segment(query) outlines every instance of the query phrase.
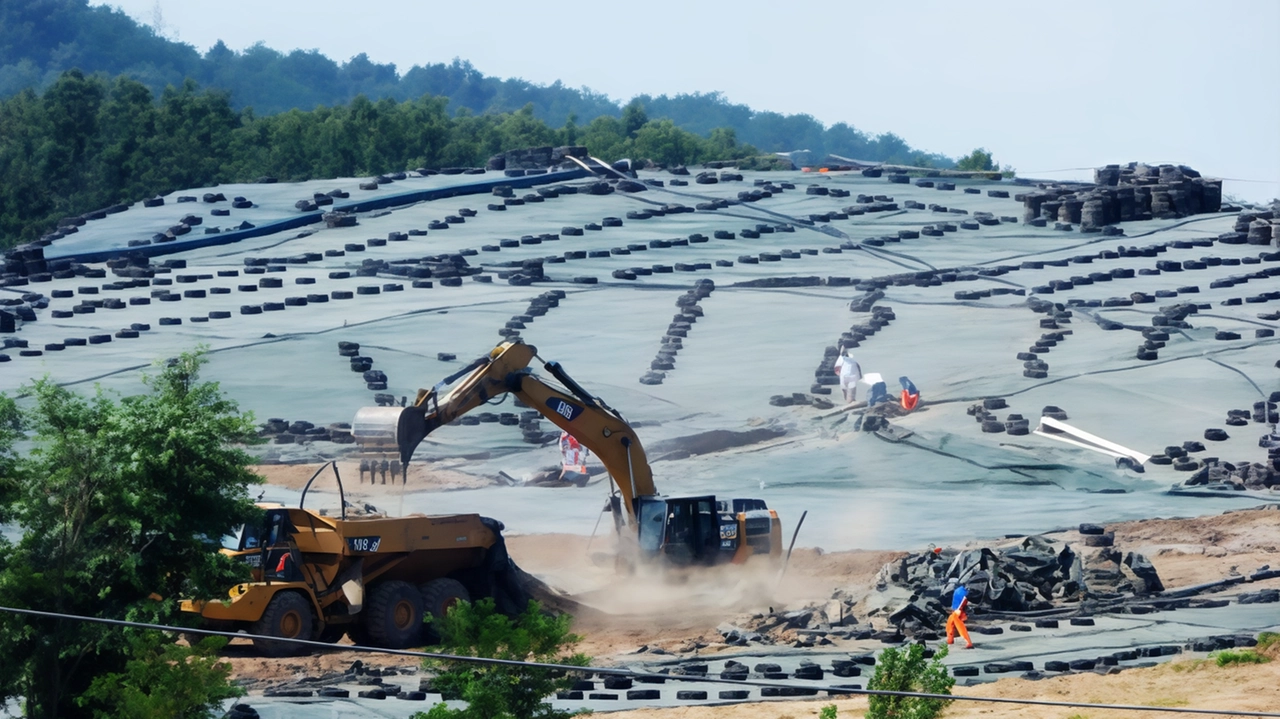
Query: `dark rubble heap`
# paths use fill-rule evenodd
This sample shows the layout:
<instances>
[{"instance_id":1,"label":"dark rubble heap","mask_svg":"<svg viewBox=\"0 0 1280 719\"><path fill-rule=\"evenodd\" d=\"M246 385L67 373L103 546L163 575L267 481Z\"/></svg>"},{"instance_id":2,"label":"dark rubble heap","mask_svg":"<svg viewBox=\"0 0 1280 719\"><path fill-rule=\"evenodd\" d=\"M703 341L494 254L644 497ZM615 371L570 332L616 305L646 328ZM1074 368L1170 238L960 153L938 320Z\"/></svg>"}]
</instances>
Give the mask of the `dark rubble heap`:
<instances>
[{"instance_id":1,"label":"dark rubble heap","mask_svg":"<svg viewBox=\"0 0 1280 719\"><path fill-rule=\"evenodd\" d=\"M1110 546L1113 534L1086 534L1085 543L1096 547L1079 552L1070 545L1039 536L1031 536L1014 546L996 549L948 550L910 554L883 567L877 579L877 591L886 593L896 588L910 592L905 601L885 604L889 622L910 636L944 629L955 587L962 583L968 588L973 615L1026 615L1099 609L1164 590L1152 563L1142 554L1120 551Z\"/></svg>"}]
</instances>

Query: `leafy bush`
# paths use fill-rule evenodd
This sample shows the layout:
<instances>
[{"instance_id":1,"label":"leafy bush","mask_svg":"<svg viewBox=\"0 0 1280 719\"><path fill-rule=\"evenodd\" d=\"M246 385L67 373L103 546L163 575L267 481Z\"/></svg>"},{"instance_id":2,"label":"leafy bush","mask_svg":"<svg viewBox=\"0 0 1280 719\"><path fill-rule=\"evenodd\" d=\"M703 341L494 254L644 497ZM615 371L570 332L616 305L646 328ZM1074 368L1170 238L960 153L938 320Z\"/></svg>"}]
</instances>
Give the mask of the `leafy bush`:
<instances>
[{"instance_id":1,"label":"leafy bush","mask_svg":"<svg viewBox=\"0 0 1280 719\"><path fill-rule=\"evenodd\" d=\"M819 719L837 719L837 709L836 705L833 704L822 707L819 713Z\"/></svg>"},{"instance_id":2,"label":"leafy bush","mask_svg":"<svg viewBox=\"0 0 1280 719\"><path fill-rule=\"evenodd\" d=\"M942 661L948 653L946 647L939 648L931 660L925 660L923 644L912 644L902 649L888 648L882 651L877 661L874 673L866 688L873 690L938 694L949 694L955 682ZM945 699L879 695L869 695L869 709L865 715L867 719L934 719L952 700Z\"/></svg>"},{"instance_id":3,"label":"leafy bush","mask_svg":"<svg viewBox=\"0 0 1280 719\"><path fill-rule=\"evenodd\" d=\"M1263 632L1258 635L1255 650L1261 653L1270 651L1280 647L1280 633L1272 632Z\"/></svg>"},{"instance_id":4,"label":"leafy bush","mask_svg":"<svg viewBox=\"0 0 1280 719\"><path fill-rule=\"evenodd\" d=\"M968 155L958 160L955 166L957 170L970 171L988 171L997 170L998 166L993 158L991 153L984 148L977 148Z\"/></svg>"},{"instance_id":5,"label":"leafy bush","mask_svg":"<svg viewBox=\"0 0 1280 719\"><path fill-rule=\"evenodd\" d=\"M1242 650L1224 650L1216 652L1212 655L1218 667L1224 667L1229 665L1244 664L1260 664L1270 662L1270 658L1257 653L1256 651L1248 649Z\"/></svg>"},{"instance_id":6,"label":"leafy bush","mask_svg":"<svg viewBox=\"0 0 1280 719\"><path fill-rule=\"evenodd\" d=\"M221 714L222 700L243 696L244 691L230 683L231 665L218 659L217 652L229 642L225 637L209 637L190 647L173 643L154 633L138 636L132 643L133 655L122 672L104 674L94 679L89 689L79 700L81 706L109 706L111 711L94 710L95 719L123 718L128 719L148 719L164 717L175 719L203 719Z\"/></svg>"},{"instance_id":7,"label":"leafy bush","mask_svg":"<svg viewBox=\"0 0 1280 719\"><path fill-rule=\"evenodd\" d=\"M554 617L544 613L536 602L531 601L526 611L513 619L499 613L492 599L486 598L473 603L461 602L450 609L446 618L437 626L442 638L440 651L465 656L584 666L590 661L586 655L570 652L580 638L569 631L571 616L565 615ZM553 670L424 659L424 668L438 672L433 681L434 688L444 696L464 699L468 705L462 709L453 709L438 703L429 712L416 714L414 719L565 719L571 714L553 709L545 699L556 691L569 688L574 679Z\"/></svg>"}]
</instances>

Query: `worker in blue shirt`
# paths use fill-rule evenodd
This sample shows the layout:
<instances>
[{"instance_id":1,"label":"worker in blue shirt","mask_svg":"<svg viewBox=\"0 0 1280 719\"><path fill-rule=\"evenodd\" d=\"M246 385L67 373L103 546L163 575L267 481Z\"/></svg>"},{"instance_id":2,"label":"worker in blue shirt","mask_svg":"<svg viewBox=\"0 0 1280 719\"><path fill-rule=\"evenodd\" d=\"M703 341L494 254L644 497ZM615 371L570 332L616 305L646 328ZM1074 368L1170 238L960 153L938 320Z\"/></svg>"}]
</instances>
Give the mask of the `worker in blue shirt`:
<instances>
[{"instance_id":1,"label":"worker in blue shirt","mask_svg":"<svg viewBox=\"0 0 1280 719\"><path fill-rule=\"evenodd\" d=\"M967 589L964 585L960 585L953 594L952 603L952 610L946 624L947 644L950 645L954 643L954 638L957 631L966 643L966 648L971 649L975 647L971 640L964 622L967 617L968 600Z\"/></svg>"}]
</instances>

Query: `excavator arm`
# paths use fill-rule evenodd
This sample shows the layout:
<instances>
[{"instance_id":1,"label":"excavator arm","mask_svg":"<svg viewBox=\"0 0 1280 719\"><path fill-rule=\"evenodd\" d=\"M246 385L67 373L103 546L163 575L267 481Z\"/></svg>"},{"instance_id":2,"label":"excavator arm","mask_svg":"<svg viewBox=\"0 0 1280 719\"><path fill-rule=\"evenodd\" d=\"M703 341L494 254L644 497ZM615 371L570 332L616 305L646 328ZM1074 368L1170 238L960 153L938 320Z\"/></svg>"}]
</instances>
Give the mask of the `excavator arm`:
<instances>
[{"instance_id":1,"label":"excavator arm","mask_svg":"<svg viewBox=\"0 0 1280 719\"><path fill-rule=\"evenodd\" d=\"M575 438L601 460L620 492L629 521L636 522L637 498L657 495L647 457L635 432L618 412L580 386L555 362L543 362L543 368L569 391L562 391L548 384L530 371L529 366L537 356L536 347L519 342L505 342L467 367L442 381L430 390L420 389L412 406L401 408L367 408L360 410L353 425L353 433L358 440L378 439L395 442L403 463L407 464L418 446L432 431L509 392ZM442 396L443 388L455 382L455 386Z\"/></svg>"}]
</instances>

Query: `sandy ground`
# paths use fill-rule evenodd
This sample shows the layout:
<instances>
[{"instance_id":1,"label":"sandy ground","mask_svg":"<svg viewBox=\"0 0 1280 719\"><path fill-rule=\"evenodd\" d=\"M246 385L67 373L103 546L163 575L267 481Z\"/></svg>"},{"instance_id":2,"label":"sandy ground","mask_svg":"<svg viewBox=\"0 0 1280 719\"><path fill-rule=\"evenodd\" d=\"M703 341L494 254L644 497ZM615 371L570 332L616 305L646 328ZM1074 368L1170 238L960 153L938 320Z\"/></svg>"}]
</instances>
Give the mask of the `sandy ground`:
<instances>
[{"instance_id":1,"label":"sandy ground","mask_svg":"<svg viewBox=\"0 0 1280 719\"><path fill-rule=\"evenodd\" d=\"M811 548L796 549L781 584L773 569L708 577L702 582L649 581L645 578L620 581L605 558L611 549L608 542L597 538L588 552L588 538L571 535L511 536L508 544L513 557L521 567L601 612L583 615L575 626L586 637L582 648L593 656L604 657L631 652L643 645L673 650L695 640L710 643L720 640L715 626L757 612L823 602L839 589L856 600L868 594L882 565L901 556L900 552L870 551L826 552ZM1280 507L1272 506L1198 518L1143 520L1109 525L1121 550L1142 552L1151 559L1167 588L1190 586L1280 564ZM1083 548L1079 532L1066 531L1046 535ZM1248 591L1275 584L1276 579L1244 588ZM997 544L975 540L972 546Z\"/></svg>"},{"instance_id":2,"label":"sandy ground","mask_svg":"<svg viewBox=\"0 0 1280 719\"><path fill-rule=\"evenodd\" d=\"M1127 670L1114 675L1079 674L1034 681L1009 678L973 687L958 687L952 692L957 695L1072 702L1244 711L1275 712L1280 705L1280 663L1219 667L1207 660L1181 660L1149 668ZM860 717L867 708L866 698L851 699L740 704L722 707L681 707L620 712L612 716L629 719L797 719L815 719L823 706L834 703L840 717ZM957 701L945 709L942 716L948 719L1055 719L1155 719L1176 716L1170 712L1091 709Z\"/></svg>"},{"instance_id":3,"label":"sandy ground","mask_svg":"<svg viewBox=\"0 0 1280 719\"><path fill-rule=\"evenodd\" d=\"M397 497L404 492L441 491L478 488L493 484L490 480L462 472L438 467L431 463L419 462L410 465L406 482L401 477L393 481L389 475L384 484L381 473L372 481L367 474L361 477L358 460L339 460L338 467L348 501L354 498L372 502ZM252 470L263 477L267 484L300 491L317 470L327 465L315 464L267 464L250 466ZM315 479L314 488L334 491L336 484L331 470L325 470Z\"/></svg>"},{"instance_id":4,"label":"sandy ground","mask_svg":"<svg viewBox=\"0 0 1280 719\"><path fill-rule=\"evenodd\" d=\"M823 602L839 589L856 599L869 594L879 568L902 553L882 551L825 552L812 548L797 548L780 583L776 566L759 564L718 569L693 577L674 574L620 578L613 565L614 548L611 529L603 526L596 538L563 534L509 535L508 548L517 564L581 604L574 628L584 638L578 648L602 663L633 653L641 646L678 651L696 641L712 645L704 653L716 651L717 625L742 619L754 613ZM1150 519L1109 525L1119 548L1146 553L1170 589L1280 565L1280 508L1268 507L1197 518ZM1087 694L1105 702L1136 695L1133 689L1110 688L1142 675L1150 699L1179 700L1175 688L1188 676L1205 677L1213 692L1239 692L1242 701L1255 695L1251 670L1217 672L1217 668L1199 668L1187 675L1164 669L1125 672L1119 678L1085 675L1024 684L1002 680L995 687L1045 697ZM389 657L363 656L350 652L281 660L261 660L237 640L227 652L237 675L257 682L294 679L346 668L355 658L379 666L414 667L417 662ZM300 488L315 468L267 465L258 469L273 483ZM460 472L422 470L409 480L439 490L473 480ZM788 703L785 707L768 704L759 709L761 716L800 717L816 712L817 703ZM998 707L965 705L950 708L948 716L1002 716ZM710 709L687 708L669 711L671 716L695 716ZM1079 534L1070 530L1049 535L1062 541L1079 542ZM1050 711L1017 716L1066 717L1072 712ZM1276 684L1275 669L1257 670ZM1197 692L1196 696L1227 698L1227 694ZM1272 687L1273 707L1280 705Z\"/></svg>"},{"instance_id":5,"label":"sandy ground","mask_svg":"<svg viewBox=\"0 0 1280 719\"><path fill-rule=\"evenodd\" d=\"M719 567L692 574L676 573L619 578L611 560L614 548L611 536L592 540L584 536L553 535L510 536L508 542L509 551L518 565L554 587L566 591L591 609L576 616L575 631L585 638L580 648L590 655L603 658L632 652L643 645L674 651L693 641L712 643L720 640L715 626L745 615L825 600L838 588L868 590L879 568L901 555L897 552L861 551L826 553L810 548L797 548L781 581L776 566L754 561L742 567Z\"/></svg>"}]
</instances>

